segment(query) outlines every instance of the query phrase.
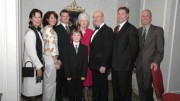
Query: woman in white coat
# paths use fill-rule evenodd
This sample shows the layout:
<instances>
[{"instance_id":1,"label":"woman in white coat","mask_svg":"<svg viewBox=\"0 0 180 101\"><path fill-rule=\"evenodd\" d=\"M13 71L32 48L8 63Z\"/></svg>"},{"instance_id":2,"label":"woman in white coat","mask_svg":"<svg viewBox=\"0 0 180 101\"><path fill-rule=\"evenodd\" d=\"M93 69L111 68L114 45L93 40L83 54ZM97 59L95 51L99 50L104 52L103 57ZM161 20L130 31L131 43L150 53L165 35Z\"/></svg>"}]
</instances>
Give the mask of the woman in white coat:
<instances>
[{"instance_id":1,"label":"woman in white coat","mask_svg":"<svg viewBox=\"0 0 180 101\"><path fill-rule=\"evenodd\" d=\"M31 61L32 62L34 67L35 67L34 72L34 77L23 77L22 80L22 95L26 96L28 99L28 101L36 101L37 97L38 96L42 94L42 86L43 84L41 79L43 74L42 72L43 62L42 58L44 43L41 35L40 28L42 21L42 13L41 11L37 9L34 9L30 12L29 17L30 21L29 22L29 27L25 34L25 40L24 38L25 43L24 48L25 48L24 53L23 66L27 61ZM26 66L28 67L29 66L30 68L31 64L29 62ZM39 79L40 77L40 81Z\"/></svg>"},{"instance_id":2,"label":"woman in white coat","mask_svg":"<svg viewBox=\"0 0 180 101\"><path fill-rule=\"evenodd\" d=\"M60 61L56 59L59 54L58 47L57 39L58 40L57 34L53 29L53 27L57 24L57 20L58 16L54 11L49 11L47 12L46 12L43 18L43 38L45 47L44 54L45 65L44 78L43 95L43 101L55 101L56 89L56 69L59 69L60 67Z\"/></svg>"}]
</instances>

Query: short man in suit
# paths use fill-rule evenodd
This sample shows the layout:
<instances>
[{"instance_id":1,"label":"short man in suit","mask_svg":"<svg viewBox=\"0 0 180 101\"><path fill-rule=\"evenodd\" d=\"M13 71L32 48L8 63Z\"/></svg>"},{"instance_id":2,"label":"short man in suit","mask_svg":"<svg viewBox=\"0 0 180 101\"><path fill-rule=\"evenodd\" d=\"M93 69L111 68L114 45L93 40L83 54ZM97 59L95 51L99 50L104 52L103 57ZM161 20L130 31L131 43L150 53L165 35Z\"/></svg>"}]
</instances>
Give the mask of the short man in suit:
<instances>
[{"instance_id":1,"label":"short man in suit","mask_svg":"<svg viewBox=\"0 0 180 101\"><path fill-rule=\"evenodd\" d=\"M104 16L103 12L98 10L99 11L95 11L93 15L93 23L96 28L96 29L93 34L91 38L90 48L90 52L89 65L92 71L93 83L92 89L93 97L93 101L108 101L108 80L107 75L108 77L108 71L111 66L112 49L113 39L113 30L104 23Z\"/></svg>"},{"instance_id":2,"label":"short man in suit","mask_svg":"<svg viewBox=\"0 0 180 101\"><path fill-rule=\"evenodd\" d=\"M132 85L132 72L134 65L135 60L138 54L139 49L138 38L138 33L137 29L133 25L128 22L129 14L129 9L126 7L120 7L117 12L117 16L118 24L115 28L114 31L114 39L113 48L112 67L112 75L113 93L113 101L131 101L132 88L131 83Z\"/></svg>"},{"instance_id":3,"label":"short man in suit","mask_svg":"<svg viewBox=\"0 0 180 101\"><path fill-rule=\"evenodd\" d=\"M60 23L59 25L55 27L55 30L57 34L58 38L58 45L59 53L58 60L61 60L62 64L61 68L58 70L57 71L57 77L56 81L57 79L56 88L56 97L57 101L63 101L62 98L63 98L62 93L64 91L62 91L64 84L65 80L64 82L64 77L63 62L63 53L64 53L63 51L64 47L70 44L70 29L68 25L70 17L69 14L70 13L66 10L62 10L60 13Z\"/></svg>"},{"instance_id":4,"label":"short man in suit","mask_svg":"<svg viewBox=\"0 0 180 101\"><path fill-rule=\"evenodd\" d=\"M82 101L83 87L83 82L86 78L87 71L88 65L88 51L87 47L80 43L80 41L82 37L82 32L80 30L76 29L75 28L72 32L72 38L73 42L69 45L65 47L64 54L64 65L65 77L67 80L68 89L69 97L69 101Z\"/></svg>"},{"instance_id":5,"label":"short man in suit","mask_svg":"<svg viewBox=\"0 0 180 101\"><path fill-rule=\"evenodd\" d=\"M151 69L153 69L156 71L160 66L160 64L163 58L164 52L164 33L162 28L151 24L152 19L152 15L150 10L146 9L142 11L141 15L141 19L142 27L141 26L138 30L139 39L140 51L136 61L136 73L138 85L140 98L140 101L154 101L153 96L152 80Z\"/></svg>"}]
</instances>

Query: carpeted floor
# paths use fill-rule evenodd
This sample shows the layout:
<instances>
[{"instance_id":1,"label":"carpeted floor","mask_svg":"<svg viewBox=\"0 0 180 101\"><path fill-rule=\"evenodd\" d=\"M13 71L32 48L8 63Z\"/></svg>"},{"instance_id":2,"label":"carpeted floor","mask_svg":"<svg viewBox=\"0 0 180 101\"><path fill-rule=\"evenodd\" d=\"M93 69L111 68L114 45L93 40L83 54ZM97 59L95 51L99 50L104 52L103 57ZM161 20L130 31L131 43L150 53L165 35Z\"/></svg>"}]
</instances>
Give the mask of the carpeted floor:
<instances>
[{"instance_id":1,"label":"carpeted floor","mask_svg":"<svg viewBox=\"0 0 180 101\"><path fill-rule=\"evenodd\" d=\"M109 82L109 91L108 95L109 93L108 97L108 101L113 101L113 97L112 84L110 80ZM137 94L133 93L132 96L132 101L140 101L139 98L139 96ZM92 101L92 91L90 87L88 99L90 101Z\"/></svg>"},{"instance_id":2,"label":"carpeted floor","mask_svg":"<svg viewBox=\"0 0 180 101\"><path fill-rule=\"evenodd\" d=\"M107 101L113 101L112 98L113 98L112 85L111 80L109 83L109 94L108 98L109 100ZM139 96L137 94L133 93L132 96L132 101L139 101ZM90 87L88 97L88 101L92 101L92 89ZM22 98L22 101L26 101L26 100ZM69 101L66 99L64 99L64 101ZM38 101L42 101L40 98Z\"/></svg>"}]
</instances>

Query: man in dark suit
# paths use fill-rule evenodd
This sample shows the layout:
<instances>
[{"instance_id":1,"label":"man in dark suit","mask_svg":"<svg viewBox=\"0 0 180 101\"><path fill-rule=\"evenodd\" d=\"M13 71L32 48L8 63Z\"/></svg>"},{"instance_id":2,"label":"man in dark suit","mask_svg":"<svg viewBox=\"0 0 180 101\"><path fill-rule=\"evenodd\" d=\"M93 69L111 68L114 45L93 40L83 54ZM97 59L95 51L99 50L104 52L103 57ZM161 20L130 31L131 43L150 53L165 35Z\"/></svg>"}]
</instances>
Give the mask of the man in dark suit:
<instances>
[{"instance_id":1,"label":"man in dark suit","mask_svg":"<svg viewBox=\"0 0 180 101\"><path fill-rule=\"evenodd\" d=\"M138 30L139 37L140 51L136 61L136 73L138 85L140 98L140 101L154 101L153 97L152 78L151 71L152 67L155 71L160 67L160 64L163 58L164 52L164 33L162 28L151 24L152 16L151 11L147 9L146 9L142 11L141 15L141 19L142 27L141 26Z\"/></svg>"},{"instance_id":2,"label":"man in dark suit","mask_svg":"<svg viewBox=\"0 0 180 101\"><path fill-rule=\"evenodd\" d=\"M93 101L107 101L108 99L108 81L107 77L108 75L108 71L111 66L112 49L113 37L113 30L105 24L104 23L104 15L102 11L95 11L95 12L93 15L93 23L96 28L96 29L93 34L91 38L90 49L90 55L89 64L92 71L93 83L92 89L93 95Z\"/></svg>"},{"instance_id":3,"label":"man in dark suit","mask_svg":"<svg viewBox=\"0 0 180 101\"><path fill-rule=\"evenodd\" d=\"M72 32L72 37L73 41L72 44L69 45L65 47L64 56L64 65L65 77L67 80L69 95L69 101L82 101L83 87L83 81L85 80L87 72L88 64L88 52L87 47L80 43L80 40L82 36L82 34L80 30L74 29Z\"/></svg>"},{"instance_id":4,"label":"man in dark suit","mask_svg":"<svg viewBox=\"0 0 180 101\"><path fill-rule=\"evenodd\" d=\"M117 12L117 16L118 24L115 28L114 31L114 39L113 48L112 67L112 75L113 93L113 101L131 101L132 88L131 83L132 85L132 72L134 65L135 60L138 54L139 49L138 38L138 34L137 30L133 25L128 22L129 13L129 9L126 7L120 7Z\"/></svg>"},{"instance_id":5,"label":"man in dark suit","mask_svg":"<svg viewBox=\"0 0 180 101\"><path fill-rule=\"evenodd\" d=\"M62 64L61 68L58 70L57 71L57 76L56 91L56 97L57 101L63 101L62 98L63 98L62 94L62 90L64 85L63 86L64 82L64 77L63 62L63 56L64 50L63 52L64 47L70 44L70 28L68 26L69 21L70 17L68 11L66 10L62 10L60 13L60 23L59 25L55 27L55 30L57 34L58 38L58 44L59 54L58 59L61 60Z\"/></svg>"}]
</instances>

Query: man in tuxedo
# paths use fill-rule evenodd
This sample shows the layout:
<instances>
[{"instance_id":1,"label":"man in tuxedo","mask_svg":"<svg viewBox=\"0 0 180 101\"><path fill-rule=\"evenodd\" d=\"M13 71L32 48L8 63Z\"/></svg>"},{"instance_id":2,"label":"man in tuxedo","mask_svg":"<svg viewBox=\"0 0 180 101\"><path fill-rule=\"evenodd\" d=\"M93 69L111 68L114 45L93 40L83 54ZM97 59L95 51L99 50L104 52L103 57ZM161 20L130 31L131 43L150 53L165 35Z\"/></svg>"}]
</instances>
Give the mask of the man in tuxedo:
<instances>
[{"instance_id":1,"label":"man in tuxedo","mask_svg":"<svg viewBox=\"0 0 180 101\"><path fill-rule=\"evenodd\" d=\"M64 82L65 77L64 79L63 61L63 53L64 47L70 44L70 29L68 25L70 17L69 14L70 13L66 10L62 10L60 13L60 23L59 25L55 27L55 30L57 34L58 38L58 44L59 54L58 59L61 60L62 64L61 68L58 70L57 71L57 77L56 81L57 79L56 88L56 97L57 101L63 101L62 98L63 98L62 93L64 88L67 88L65 87L63 88L65 80ZM66 92L65 94L67 94Z\"/></svg>"},{"instance_id":2,"label":"man in tuxedo","mask_svg":"<svg viewBox=\"0 0 180 101\"><path fill-rule=\"evenodd\" d=\"M129 9L126 7L120 7L117 12L117 19L118 25L115 27L114 32L113 54L112 61L112 75L113 93L113 101L131 101L132 88L131 83L132 85L132 72L134 65L135 60L138 54L139 49L138 38L138 32L136 28L131 24L128 22L129 14Z\"/></svg>"},{"instance_id":3,"label":"man in tuxedo","mask_svg":"<svg viewBox=\"0 0 180 101\"><path fill-rule=\"evenodd\" d=\"M92 89L93 95L93 101L108 101L108 81L107 77L108 75L108 71L111 66L112 47L113 41L113 30L104 23L104 16L103 12L98 10L99 11L95 11L93 15L93 23L96 28L91 38L90 47L90 52L89 65L92 71L93 83Z\"/></svg>"},{"instance_id":4,"label":"man in tuxedo","mask_svg":"<svg viewBox=\"0 0 180 101\"><path fill-rule=\"evenodd\" d=\"M153 96L152 80L151 69L157 70L157 68L160 68L160 64L163 58L164 52L164 35L163 28L156 26L152 25L151 23L152 19L152 15L150 10L146 9L142 11L141 15L141 19L142 27L139 28L138 31L139 40L140 50L139 54L136 61L136 73L138 85L140 98L140 101L154 101Z\"/></svg>"}]
</instances>

